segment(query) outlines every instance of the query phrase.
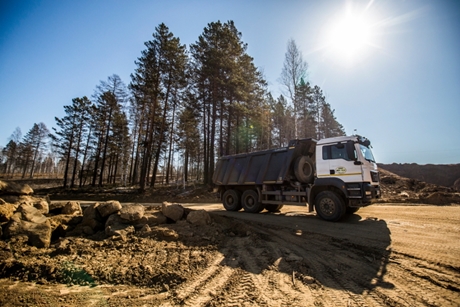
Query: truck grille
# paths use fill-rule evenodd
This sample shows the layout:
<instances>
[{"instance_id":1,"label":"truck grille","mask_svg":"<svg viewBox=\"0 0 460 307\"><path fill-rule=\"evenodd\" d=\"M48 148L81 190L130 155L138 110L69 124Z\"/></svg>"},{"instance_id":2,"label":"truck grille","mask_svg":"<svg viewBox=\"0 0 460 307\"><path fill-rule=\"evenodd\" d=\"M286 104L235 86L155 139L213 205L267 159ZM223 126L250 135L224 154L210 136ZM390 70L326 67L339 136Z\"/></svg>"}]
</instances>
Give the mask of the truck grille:
<instances>
[{"instance_id":1,"label":"truck grille","mask_svg":"<svg viewBox=\"0 0 460 307\"><path fill-rule=\"evenodd\" d=\"M370 174L371 172L371 178L372 182L379 182L379 173L375 171L371 171Z\"/></svg>"}]
</instances>

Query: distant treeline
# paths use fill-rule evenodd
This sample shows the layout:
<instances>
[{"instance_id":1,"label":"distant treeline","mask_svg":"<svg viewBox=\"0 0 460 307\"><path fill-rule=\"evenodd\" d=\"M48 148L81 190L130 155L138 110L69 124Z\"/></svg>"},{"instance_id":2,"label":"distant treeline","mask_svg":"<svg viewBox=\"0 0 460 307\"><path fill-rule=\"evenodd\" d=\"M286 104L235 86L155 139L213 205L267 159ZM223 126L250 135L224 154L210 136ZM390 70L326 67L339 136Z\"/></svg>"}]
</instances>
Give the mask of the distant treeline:
<instances>
[{"instance_id":1,"label":"distant treeline","mask_svg":"<svg viewBox=\"0 0 460 307\"><path fill-rule=\"evenodd\" d=\"M51 131L42 123L34 124L23 138L19 127L14 131L8 144L2 148L0 158L0 173L5 179L14 175L31 179L40 174L63 178L63 187L73 187L88 184L101 186L107 184L139 185L141 190L153 186L160 180L164 183L193 180L211 184L215 161L219 156L286 146L291 139L312 137L316 139L344 135L344 129L334 116L334 111L327 102L321 89L306 81L307 65L293 40L289 40L280 79L286 93L275 99L268 90L262 72L254 66L253 59L246 52L247 48L233 22L210 22L195 43L187 47L163 24L159 25L135 62L136 66L128 86L116 75L109 76L106 82L102 80L91 97L77 97L64 107L65 117L55 117L56 125Z\"/></svg>"}]
</instances>

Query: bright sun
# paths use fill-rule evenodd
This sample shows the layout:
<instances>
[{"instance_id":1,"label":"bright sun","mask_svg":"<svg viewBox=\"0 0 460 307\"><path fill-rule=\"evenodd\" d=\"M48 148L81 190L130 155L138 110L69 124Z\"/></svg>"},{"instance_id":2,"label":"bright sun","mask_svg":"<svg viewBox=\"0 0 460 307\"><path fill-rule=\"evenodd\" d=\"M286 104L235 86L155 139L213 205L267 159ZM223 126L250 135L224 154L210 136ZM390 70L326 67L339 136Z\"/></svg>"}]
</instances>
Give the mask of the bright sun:
<instances>
[{"instance_id":1,"label":"bright sun","mask_svg":"<svg viewBox=\"0 0 460 307\"><path fill-rule=\"evenodd\" d=\"M333 56L343 60L353 61L360 57L372 44L373 33L372 30L372 24L361 14L354 14L350 8L345 15L333 19L326 33L325 42L326 47L333 55Z\"/></svg>"}]
</instances>

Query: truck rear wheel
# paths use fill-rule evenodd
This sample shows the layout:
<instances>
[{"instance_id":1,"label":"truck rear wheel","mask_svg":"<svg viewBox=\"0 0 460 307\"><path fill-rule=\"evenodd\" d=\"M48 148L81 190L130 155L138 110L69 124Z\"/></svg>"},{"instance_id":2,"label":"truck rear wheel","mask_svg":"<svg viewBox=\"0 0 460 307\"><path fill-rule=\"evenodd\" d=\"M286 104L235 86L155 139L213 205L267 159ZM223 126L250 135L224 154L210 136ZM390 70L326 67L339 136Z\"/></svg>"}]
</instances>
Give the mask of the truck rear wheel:
<instances>
[{"instance_id":1,"label":"truck rear wheel","mask_svg":"<svg viewBox=\"0 0 460 307\"><path fill-rule=\"evenodd\" d=\"M306 156L301 156L296 159L294 167L294 173L296 178L299 182L306 183L312 183L314 179L314 163L312 159L310 157Z\"/></svg>"},{"instance_id":2,"label":"truck rear wheel","mask_svg":"<svg viewBox=\"0 0 460 307\"><path fill-rule=\"evenodd\" d=\"M256 213L260 212L264 209L264 205L258 200L258 193L254 190L246 190L243 194L241 199L243 208L245 212Z\"/></svg>"},{"instance_id":3,"label":"truck rear wheel","mask_svg":"<svg viewBox=\"0 0 460 307\"><path fill-rule=\"evenodd\" d=\"M223 204L224 208L228 211L239 211L242 207L240 200L240 196L241 196L240 192L237 191L233 189L230 189L225 191L222 197Z\"/></svg>"},{"instance_id":4,"label":"truck rear wheel","mask_svg":"<svg viewBox=\"0 0 460 307\"><path fill-rule=\"evenodd\" d=\"M346 211L346 206L342 199L335 193L331 191L322 191L316 196L315 201L315 209L319 216L323 219L329 221L337 221L342 218Z\"/></svg>"}]
</instances>

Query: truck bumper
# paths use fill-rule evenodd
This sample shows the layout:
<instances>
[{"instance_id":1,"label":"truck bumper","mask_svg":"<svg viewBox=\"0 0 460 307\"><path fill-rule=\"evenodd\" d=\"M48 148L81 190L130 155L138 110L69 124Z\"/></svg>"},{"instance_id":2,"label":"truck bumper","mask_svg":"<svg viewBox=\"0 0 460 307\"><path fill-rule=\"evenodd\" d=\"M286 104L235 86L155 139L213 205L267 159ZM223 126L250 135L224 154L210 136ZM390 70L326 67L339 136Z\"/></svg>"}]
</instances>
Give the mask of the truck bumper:
<instances>
[{"instance_id":1,"label":"truck bumper","mask_svg":"<svg viewBox=\"0 0 460 307\"><path fill-rule=\"evenodd\" d=\"M363 185L364 191L364 198L369 200L376 199L380 198L381 196L380 186L376 185L372 185L368 183L367 183Z\"/></svg>"},{"instance_id":2,"label":"truck bumper","mask_svg":"<svg viewBox=\"0 0 460 307\"><path fill-rule=\"evenodd\" d=\"M377 199L381 197L380 187L377 185L373 185L369 183L360 183L360 189L355 188L351 189L348 189L349 194L348 197L350 207L364 207L370 205L373 199Z\"/></svg>"}]
</instances>

